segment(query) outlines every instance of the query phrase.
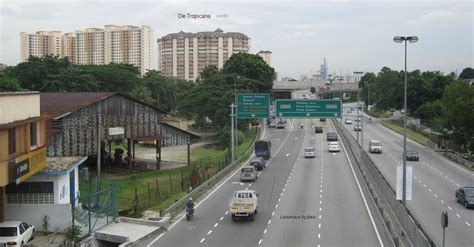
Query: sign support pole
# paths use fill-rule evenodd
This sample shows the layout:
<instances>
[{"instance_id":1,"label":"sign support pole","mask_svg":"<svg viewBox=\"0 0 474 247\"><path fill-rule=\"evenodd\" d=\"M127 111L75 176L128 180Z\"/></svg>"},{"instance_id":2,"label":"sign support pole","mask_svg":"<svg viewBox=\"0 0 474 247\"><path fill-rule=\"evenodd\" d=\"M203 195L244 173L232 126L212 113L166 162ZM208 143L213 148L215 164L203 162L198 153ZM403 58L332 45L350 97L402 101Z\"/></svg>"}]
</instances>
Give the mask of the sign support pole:
<instances>
[{"instance_id":1,"label":"sign support pole","mask_svg":"<svg viewBox=\"0 0 474 247\"><path fill-rule=\"evenodd\" d=\"M234 161L235 157L235 150L234 131L234 115L235 106L233 102L230 107L231 107L231 141L231 146L230 144L231 152L231 161Z\"/></svg>"}]
</instances>

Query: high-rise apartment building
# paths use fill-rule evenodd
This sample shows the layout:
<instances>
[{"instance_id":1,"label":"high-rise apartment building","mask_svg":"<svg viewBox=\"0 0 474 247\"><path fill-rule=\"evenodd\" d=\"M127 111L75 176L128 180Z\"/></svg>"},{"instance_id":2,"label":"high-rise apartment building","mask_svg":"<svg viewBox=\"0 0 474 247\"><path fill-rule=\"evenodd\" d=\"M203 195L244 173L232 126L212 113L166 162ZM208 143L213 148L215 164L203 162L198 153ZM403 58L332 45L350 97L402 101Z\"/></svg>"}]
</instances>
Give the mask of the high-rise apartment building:
<instances>
[{"instance_id":1,"label":"high-rise apartment building","mask_svg":"<svg viewBox=\"0 0 474 247\"><path fill-rule=\"evenodd\" d=\"M263 50L259 52L256 54L263 58L264 62L265 61L270 67L271 65L272 52L270 51L263 51Z\"/></svg>"},{"instance_id":2,"label":"high-rise apartment building","mask_svg":"<svg viewBox=\"0 0 474 247\"><path fill-rule=\"evenodd\" d=\"M40 57L46 55L52 55L63 56L62 47L62 35L60 31L40 31L31 34L23 32L20 35L21 48L20 57L21 61L25 61L31 55Z\"/></svg>"},{"instance_id":3,"label":"high-rise apartment building","mask_svg":"<svg viewBox=\"0 0 474 247\"><path fill-rule=\"evenodd\" d=\"M149 70L153 69L152 62L152 50L153 31L150 27L146 26L139 27L135 26L123 26L107 25L103 28L88 28L83 31L79 31L63 34L60 32L38 32L34 34L21 33L21 61L25 61L30 55L39 56L50 54L62 57L68 57L72 64L91 65L99 65L113 63L126 63L135 65L139 67L142 74L144 74Z\"/></svg>"},{"instance_id":4,"label":"high-rise apartment building","mask_svg":"<svg viewBox=\"0 0 474 247\"><path fill-rule=\"evenodd\" d=\"M212 65L222 68L226 61L235 53L248 53L250 45L250 38L244 34L237 32L225 32L220 29L218 29L213 32L204 32L192 33L182 32L169 34L158 39L158 49L159 69L165 76L173 76L182 79L191 80L195 80L206 67Z\"/></svg>"}]
</instances>

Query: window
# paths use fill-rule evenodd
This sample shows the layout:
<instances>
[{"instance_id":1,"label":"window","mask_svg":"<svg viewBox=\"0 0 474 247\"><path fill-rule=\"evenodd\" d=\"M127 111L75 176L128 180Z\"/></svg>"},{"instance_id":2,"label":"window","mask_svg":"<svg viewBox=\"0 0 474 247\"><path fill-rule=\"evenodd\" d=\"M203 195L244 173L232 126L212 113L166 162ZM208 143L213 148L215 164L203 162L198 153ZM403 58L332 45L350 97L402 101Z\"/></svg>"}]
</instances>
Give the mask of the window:
<instances>
[{"instance_id":1,"label":"window","mask_svg":"<svg viewBox=\"0 0 474 247\"><path fill-rule=\"evenodd\" d=\"M8 145L9 155L14 154L16 151L16 132L15 128L13 128L8 130Z\"/></svg>"},{"instance_id":2,"label":"window","mask_svg":"<svg viewBox=\"0 0 474 247\"><path fill-rule=\"evenodd\" d=\"M19 225L20 235L22 235L25 231L26 230L23 225L24 224L21 224Z\"/></svg>"},{"instance_id":3,"label":"window","mask_svg":"<svg viewBox=\"0 0 474 247\"><path fill-rule=\"evenodd\" d=\"M36 147L37 145L37 123L31 123L30 126L30 144L32 147Z\"/></svg>"}]
</instances>

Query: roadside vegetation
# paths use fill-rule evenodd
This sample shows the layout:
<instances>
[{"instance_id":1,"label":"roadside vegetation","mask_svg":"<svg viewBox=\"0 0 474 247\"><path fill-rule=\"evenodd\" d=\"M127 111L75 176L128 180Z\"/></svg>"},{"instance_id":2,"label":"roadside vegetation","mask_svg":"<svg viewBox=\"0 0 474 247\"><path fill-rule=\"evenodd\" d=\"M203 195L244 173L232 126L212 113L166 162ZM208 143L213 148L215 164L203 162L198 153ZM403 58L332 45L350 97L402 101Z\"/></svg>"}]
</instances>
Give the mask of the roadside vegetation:
<instances>
[{"instance_id":1,"label":"roadside vegetation","mask_svg":"<svg viewBox=\"0 0 474 247\"><path fill-rule=\"evenodd\" d=\"M407 95L408 107L407 112L408 116L420 119L422 124L439 133L442 139L431 140L436 143L441 143L451 149L465 153L472 152L474 141L474 109L474 87L470 84L469 80L474 78L474 68L465 68L458 77L454 72L447 75L445 75L438 71L428 71L422 72L418 70L408 72L408 82ZM379 117L386 117L391 109L401 110L403 108L404 96L404 71L394 71L387 67L383 67L379 73L366 73L361 79L358 86L362 88L362 95L366 105L375 105L370 114ZM396 128L391 122L387 125ZM417 141L425 142L418 138Z\"/></svg>"},{"instance_id":2,"label":"roadside vegetation","mask_svg":"<svg viewBox=\"0 0 474 247\"><path fill-rule=\"evenodd\" d=\"M407 137L423 145L427 146L429 141L429 138L419 133L414 131L409 128L407 128ZM384 121L383 124L385 126L399 133L399 134L403 134L403 125L399 123L397 123L393 121Z\"/></svg>"}]
</instances>

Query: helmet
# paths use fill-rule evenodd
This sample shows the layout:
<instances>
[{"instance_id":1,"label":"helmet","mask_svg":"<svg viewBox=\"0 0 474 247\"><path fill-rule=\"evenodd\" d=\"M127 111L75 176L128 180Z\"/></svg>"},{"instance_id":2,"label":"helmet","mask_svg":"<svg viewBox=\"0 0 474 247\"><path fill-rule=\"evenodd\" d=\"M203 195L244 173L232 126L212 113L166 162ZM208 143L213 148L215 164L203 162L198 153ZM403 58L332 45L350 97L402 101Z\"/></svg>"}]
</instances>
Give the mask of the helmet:
<instances>
[{"instance_id":1,"label":"helmet","mask_svg":"<svg viewBox=\"0 0 474 247\"><path fill-rule=\"evenodd\" d=\"M189 201L193 201L193 199L191 198L189 198Z\"/></svg>"}]
</instances>

